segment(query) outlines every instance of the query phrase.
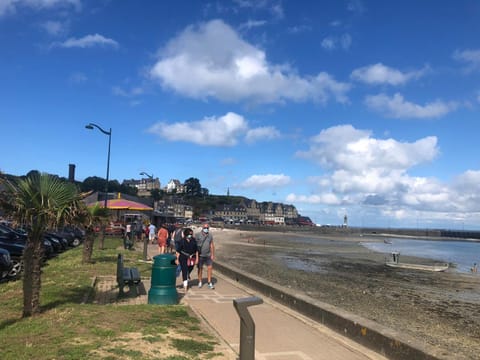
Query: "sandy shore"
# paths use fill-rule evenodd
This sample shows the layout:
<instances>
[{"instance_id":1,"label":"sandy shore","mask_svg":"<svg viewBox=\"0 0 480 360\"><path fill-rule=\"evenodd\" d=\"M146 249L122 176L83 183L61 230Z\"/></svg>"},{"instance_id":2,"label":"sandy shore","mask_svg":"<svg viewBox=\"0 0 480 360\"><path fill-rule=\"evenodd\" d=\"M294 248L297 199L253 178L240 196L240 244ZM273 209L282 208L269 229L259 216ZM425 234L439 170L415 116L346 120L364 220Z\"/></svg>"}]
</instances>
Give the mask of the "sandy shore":
<instances>
[{"instance_id":1,"label":"sandy shore","mask_svg":"<svg viewBox=\"0 0 480 360\"><path fill-rule=\"evenodd\" d=\"M213 229L217 259L225 263L231 262L237 267L255 275L306 294L311 297L339 307L350 312L403 332L440 350L444 359L480 359L480 275L462 274L450 271L440 273L390 268L384 265L385 255L373 252L358 244L367 239L354 236L329 236L299 235L294 233L242 231ZM299 237L314 238L311 243L302 244L294 240ZM403 257L401 261L426 263L424 259ZM371 241L383 241L373 237Z\"/></svg>"}]
</instances>

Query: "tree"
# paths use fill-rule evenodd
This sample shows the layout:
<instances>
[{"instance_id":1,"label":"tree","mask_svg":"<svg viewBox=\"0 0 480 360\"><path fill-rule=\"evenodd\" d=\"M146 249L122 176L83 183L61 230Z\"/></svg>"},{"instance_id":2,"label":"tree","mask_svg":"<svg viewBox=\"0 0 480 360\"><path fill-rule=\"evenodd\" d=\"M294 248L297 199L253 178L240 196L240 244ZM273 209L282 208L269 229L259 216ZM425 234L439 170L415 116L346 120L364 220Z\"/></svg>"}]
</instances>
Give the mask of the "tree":
<instances>
[{"instance_id":1,"label":"tree","mask_svg":"<svg viewBox=\"0 0 480 360\"><path fill-rule=\"evenodd\" d=\"M17 222L26 226L29 230L26 245L23 256L24 265L23 286L23 317L28 317L40 313L41 267L43 256L43 234L47 229L56 227L65 221L73 218L75 209L77 209L80 198L74 185L47 174L32 173L31 175L16 182L5 181L6 192L2 194L2 205L6 204L11 215Z\"/></svg>"},{"instance_id":2,"label":"tree","mask_svg":"<svg viewBox=\"0 0 480 360\"><path fill-rule=\"evenodd\" d=\"M184 181L185 191L186 195L196 197L194 196L199 196L201 193L201 187L199 179L191 177Z\"/></svg>"},{"instance_id":3,"label":"tree","mask_svg":"<svg viewBox=\"0 0 480 360\"><path fill-rule=\"evenodd\" d=\"M95 228L98 226L103 226L108 219L108 209L101 207L98 203L91 207L87 207L83 201L79 203L79 207L76 213L74 221L77 224L83 225L85 228L85 239L83 244L82 261L83 264L90 263L92 262L92 258L94 243L96 236ZM87 193L81 195L82 199L89 194Z\"/></svg>"}]
</instances>

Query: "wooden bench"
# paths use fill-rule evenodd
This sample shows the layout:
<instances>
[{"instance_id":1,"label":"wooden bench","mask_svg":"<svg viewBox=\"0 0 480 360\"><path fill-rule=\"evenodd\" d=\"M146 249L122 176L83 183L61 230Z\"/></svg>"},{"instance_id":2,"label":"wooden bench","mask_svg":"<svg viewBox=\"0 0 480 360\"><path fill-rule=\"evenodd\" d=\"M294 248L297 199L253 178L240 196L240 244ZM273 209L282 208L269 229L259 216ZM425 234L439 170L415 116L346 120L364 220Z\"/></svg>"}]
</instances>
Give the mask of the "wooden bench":
<instances>
[{"instance_id":1,"label":"wooden bench","mask_svg":"<svg viewBox=\"0 0 480 360\"><path fill-rule=\"evenodd\" d=\"M128 285L130 291L133 290L134 295L138 297L138 293L137 285L141 282L141 278L140 273L138 269L134 267L129 268L124 266L123 261L123 255L118 253L117 264L117 281L119 288L119 295L122 296L124 295L124 286Z\"/></svg>"}]
</instances>

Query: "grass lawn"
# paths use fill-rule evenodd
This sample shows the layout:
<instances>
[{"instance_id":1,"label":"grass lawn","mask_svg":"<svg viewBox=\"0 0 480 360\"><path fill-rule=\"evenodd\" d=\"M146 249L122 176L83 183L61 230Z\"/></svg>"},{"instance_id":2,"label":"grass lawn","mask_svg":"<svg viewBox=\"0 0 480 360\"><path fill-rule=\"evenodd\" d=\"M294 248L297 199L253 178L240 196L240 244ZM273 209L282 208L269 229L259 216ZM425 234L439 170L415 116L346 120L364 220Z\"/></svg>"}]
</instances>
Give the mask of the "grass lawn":
<instances>
[{"instance_id":1,"label":"grass lawn","mask_svg":"<svg viewBox=\"0 0 480 360\"><path fill-rule=\"evenodd\" d=\"M21 318L23 302L22 280L0 283L0 356L1 360L40 359L152 359L172 360L195 359L221 359L223 354L215 351L217 340L201 326L200 321L189 312L189 308L182 305L163 306L151 305L100 305L81 302L91 293L92 279L96 276L115 276L117 256L119 252L124 254L125 266L137 266L143 276L151 276L151 265L137 262L142 257L142 253L125 251L121 246L122 242L120 238L105 238L105 250L94 249L93 264L81 265L82 246L67 251L52 259L43 267L41 301L43 311L40 315L25 319Z\"/></svg>"}]
</instances>

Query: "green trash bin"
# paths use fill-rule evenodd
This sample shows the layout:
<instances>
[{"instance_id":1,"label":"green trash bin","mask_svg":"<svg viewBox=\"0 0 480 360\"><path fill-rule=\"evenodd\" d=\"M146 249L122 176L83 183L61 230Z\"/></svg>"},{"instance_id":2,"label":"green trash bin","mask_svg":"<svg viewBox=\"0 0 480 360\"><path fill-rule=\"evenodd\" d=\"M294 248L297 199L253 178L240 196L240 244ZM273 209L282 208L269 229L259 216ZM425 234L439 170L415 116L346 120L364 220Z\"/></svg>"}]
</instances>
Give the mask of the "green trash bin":
<instances>
[{"instance_id":1,"label":"green trash bin","mask_svg":"<svg viewBox=\"0 0 480 360\"><path fill-rule=\"evenodd\" d=\"M151 304L167 305L178 304L178 296L176 288L176 269L177 265L175 263L176 256L172 254L162 254L153 257L153 261L151 280L151 287L148 293L148 303Z\"/></svg>"}]
</instances>

